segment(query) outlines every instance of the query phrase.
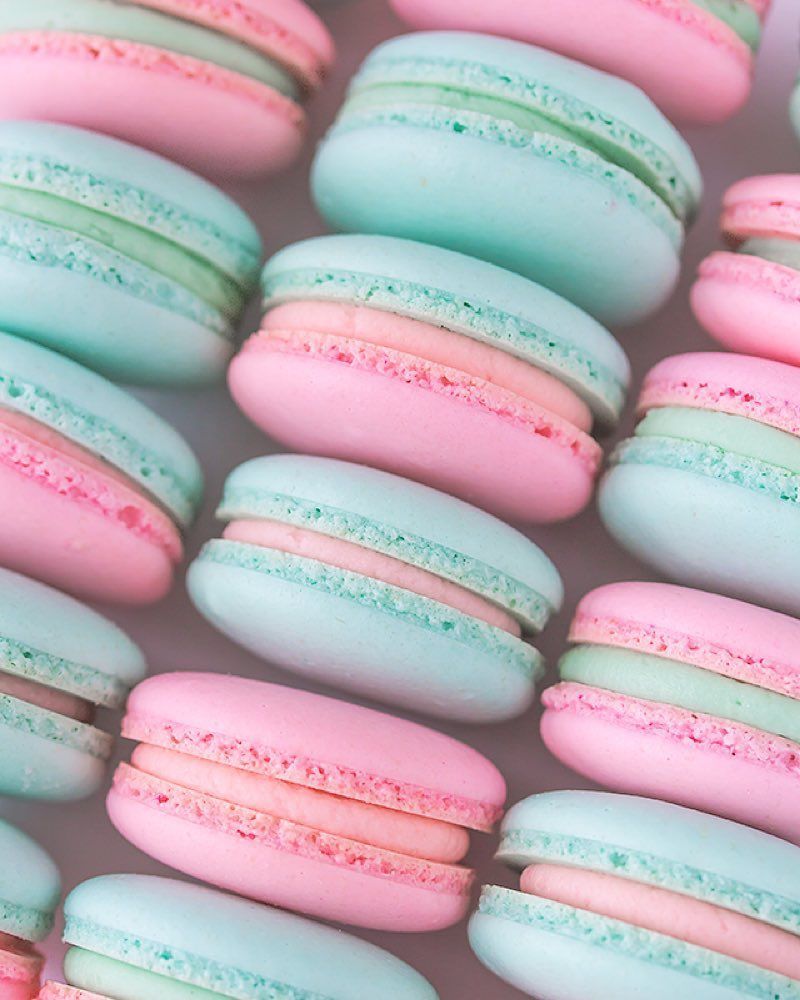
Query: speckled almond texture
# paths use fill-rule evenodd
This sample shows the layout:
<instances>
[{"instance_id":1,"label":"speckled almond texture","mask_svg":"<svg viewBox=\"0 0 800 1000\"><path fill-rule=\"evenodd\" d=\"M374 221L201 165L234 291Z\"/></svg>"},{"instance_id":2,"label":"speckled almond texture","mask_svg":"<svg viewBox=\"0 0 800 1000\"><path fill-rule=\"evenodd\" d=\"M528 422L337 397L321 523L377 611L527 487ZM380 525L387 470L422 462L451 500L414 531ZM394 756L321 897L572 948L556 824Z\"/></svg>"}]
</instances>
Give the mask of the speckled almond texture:
<instances>
[{"instance_id":1,"label":"speckled almond texture","mask_svg":"<svg viewBox=\"0 0 800 1000\"><path fill-rule=\"evenodd\" d=\"M49 742L72 748L103 760L110 756L113 743L111 736L91 726L5 694L0 694L0 726L7 726L15 731L31 735Z\"/></svg>"},{"instance_id":2,"label":"speckled almond texture","mask_svg":"<svg viewBox=\"0 0 800 1000\"><path fill-rule=\"evenodd\" d=\"M800 239L800 199L793 201L783 198L742 200L725 205L720 223L722 231L728 239L735 243L753 235L783 235L793 239Z\"/></svg>"},{"instance_id":3,"label":"speckled almond texture","mask_svg":"<svg viewBox=\"0 0 800 1000\"><path fill-rule=\"evenodd\" d=\"M623 922L498 886L486 886L482 892L477 912L563 936L654 965L684 973L703 982L713 982L735 994L763 1000L799 1000L800 986L797 982L707 949L682 942L675 938L642 929Z\"/></svg>"},{"instance_id":4,"label":"speckled almond texture","mask_svg":"<svg viewBox=\"0 0 800 1000\"><path fill-rule=\"evenodd\" d=\"M299 129L304 128L304 116L299 106L276 90L247 77L200 60L137 43L104 38L100 36L50 32L16 32L0 36L0 59L7 55L34 58L101 62L142 69L167 77L178 77L219 90L251 102L268 111L275 111Z\"/></svg>"},{"instance_id":5,"label":"speckled almond texture","mask_svg":"<svg viewBox=\"0 0 800 1000\"><path fill-rule=\"evenodd\" d=\"M752 59L750 49L738 36L735 32L718 17L712 16L700 5L684 0L637 0L638 4L647 8L656 14L680 25L706 39L714 45L726 51L750 73ZM757 13L763 18L771 0L743 0L755 8Z\"/></svg>"},{"instance_id":6,"label":"speckled almond texture","mask_svg":"<svg viewBox=\"0 0 800 1000\"><path fill-rule=\"evenodd\" d=\"M110 998L55 982L49 981L44 984L39 994L38 1000L110 1000Z\"/></svg>"},{"instance_id":7,"label":"speckled almond texture","mask_svg":"<svg viewBox=\"0 0 800 1000\"><path fill-rule=\"evenodd\" d=\"M38 987L43 961L42 957L26 942L0 934L0 996L5 996L3 989L5 983L14 984L14 988L22 988L25 984L29 984L29 988L34 990Z\"/></svg>"},{"instance_id":8,"label":"speckled almond texture","mask_svg":"<svg viewBox=\"0 0 800 1000\"><path fill-rule=\"evenodd\" d=\"M251 342L251 349L309 357L343 365L386 378L398 378L407 384L481 409L510 422L529 433L543 437L567 449L584 464L592 477L597 472L603 451L593 439L554 415L519 396L483 380L411 355L379 348L353 339L310 333L288 333L283 337L273 330L268 338L262 336Z\"/></svg>"},{"instance_id":9,"label":"speckled almond texture","mask_svg":"<svg viewBox=\"0 0 800 1000\"><path fill-rule=\"evenodd\" d=\"M0 672L11 674L73 694L97 704L112 708L120 708L124 704L129 686L119 679L90 666L43 651L10 637L0 635Z\"/></svg>"},{"instance_id":10,"label":"speckled almond texture","mask_svg":"<svg viewBox=\"0 0 800 1000\"><path fill-rule=\"evenodd\" d=\"M122 763L118 767L114 779L114 791L121 796L188 822L202 825L228 835L259 843L279 851L285 851L314 861L341 866L365 874L450 895L467 895L475 873L462 867L425 861L328 834L190 790L154 777Z\"/></svg>"},{"instance_id":11,"label":"speckled almond texture","mask_svg":"<svg viewBox=\"0 0 800 1000\"><path fill-rule=\"evenodd\" d=\"M517 669L522 675L539 679L544 673L543 659L535 648L506 632L439 602L387 583L303 557L244 543L214 539L205 544L199 556L201 561L242 568L331 594L376 610L399 619L411 626L444 635L452 641L488 654L497 656Z\"/></svg>"},{"instance_id":12,"label":"speckled almond texture","mask_svg":"<svg viewBox=\"0 0 800 1000\"><path fill-rule=\"evenodd\" d=\"M477 830L490 831L502 812L502 808L472 799L387 779L379 775L356 771L328 762L283 753L277 748L248 744L230 735L203 731L157 718L128 712L123 721L122 735L129 739L198 756L239 768L381 806L445 821Z\"/></svg>"},{"instance_id":13,"label":"speckled almond texture","mask_svg":"<svg viewBox=\"0 0 800 1000\"><path fill-rule=\"evenodd\" d=\"M7 932L14 938L18 939L20 948L26 947L26 942L41 941L49 934L53 926L53 914L46 911L22 905L0 897L0 936Z\"/></svg>"},{"instance_id":14,"label":"speckled almond texture","mask_svg":"<svg viewBox=\"0 0 800 1000\"><path fill-rule=\"evenodd\" d=\"M739 723L654 702L637 699L586 685L566 682L559 684L545 691L541 699L546 708L552 711L593 715L623 728L639 730L682 743L696 744L708 751L762 765L771 772L779 772L800 779L800 745Z\"/></svg>"},{"instance_id":15,"label":"speckled almond texture","mask_svg":"<svg viewBox=\"0 0 800 1000\"><path fill-rule=\"evenodd\" d=\"M718 251L711 254L701 262L698 271L700 278L745 285L761 291L767 291L787 301L800 303L800 272L792 268L749 254L737 254Z\"/></svg>"},{"instance_id":16,"label":"speckled almond texture","mask_svg":"<svg viewBox=\"0 0 800 1000\"><path fill-rule=\"evenodd\" d=\"M796 666L763 657L748 649L733 649L708 640L701 636L684 633L658 625L650 625L617 617L592 615L578 612L575 616L570 627L569 642L614 646L695 665L745 683L751 683L800 700L800 673Z\"/></svg>"},{"instance_id":17,"label":"speckled almond texture","mask_svg":"<svg viewBox=\"0 0 800 1000\"><path fill-rule=\"evenodd\" d=\"M38 443L24 435L0 428L0 462L17 474L33 480L40 486L94 512L99 516L119 522L126 530L163 549L176 564L182 558L182 543L174 526L165 514L145 498L139 496L132 490L86 466L82 466L72 458L62 458L52 449Z\"/></svg>"}]
</instances>

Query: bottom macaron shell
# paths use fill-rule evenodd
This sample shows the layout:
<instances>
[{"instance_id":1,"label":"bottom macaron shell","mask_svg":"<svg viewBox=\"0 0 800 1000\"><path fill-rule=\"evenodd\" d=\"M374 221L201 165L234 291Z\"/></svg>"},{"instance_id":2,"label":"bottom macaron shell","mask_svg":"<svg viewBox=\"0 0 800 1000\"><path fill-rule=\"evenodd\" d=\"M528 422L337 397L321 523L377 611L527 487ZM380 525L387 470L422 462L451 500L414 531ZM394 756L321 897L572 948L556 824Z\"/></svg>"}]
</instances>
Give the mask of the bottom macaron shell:
<instances>
[{"instance_id":1,"label":"bottom macaron shell","mask_svg":"<svg viewBox=\"0 0 800 1000\"><path fill-rule=\"evenodd\" d=\"M550 522L570 517L581 511L590 499L595 471L591 460L578 453L578 446L558 439L551 426L534 427L512 409L507 394L500 394L497 406L468 402L448 394L449 382L434 390L417 380L383 368L370 371L305 354L261 351L240 355L231 366L230 383L235 400L255 423L293 450L365 464L405 476L467 500L503 518L517 522Z\"/></svg>"},{"instance_id":2,"label":"bottom macaron shell","mask_svg":"<svg viewBox=\"0 0 800 1000\"><path fill-rule=\"evenodd\" d=\"M499 977L540 1000L587 1000L587 982L591 982L591 995L616 1000L674 1000L681 996L697 1000L740 1000L745 996L757 996L762 1000L769 1000L776 995L767 991L772 977L764 973L764 990L757 993L743 992L736 983L735 970L744 970L758 978L760 971L733 960L719 959L734 970L729 985L707 981L658 961L660 947L669 962L672 939L587 913L578 927L569 919L576 911L511 890L487 886L482 897L480 910L470 919L469 941L478 958ZM689 944L680 948L701 961L703 955L711 954Z\"/></svg>"},{"instance_id":3,"label":"bottom macaron shell","mask_svg":"<svg viewBox=\"0 0 800 1000\"><path fill-rule=\"evenodd\" d=\"M403 592L405 614L357 601L318 586L297 583L243 567L225 565L202 558L191 565L186 584L197 609L221 631L262 658L301 675L379 700L440 716L474 722L496 722L523 712L532 701L536 676L532 664L513 648L521 642L497 630L478 625L471 644L422 621L426 602ZM377 601L390 588L374 583ZM373 582L365 579L362 586L368 589ZM309 561L311 571L320 564Z\"/></svg>"},{"instance_id":4,"label":"bottom macaron shell","mask_svg":"<svg viewBox=\"0 0 800 1000\"><path fill-rule=\"evenodd\" d=\"M131 604L151 603L163 597L172 585L173 562L161 546L139 535L120 519L113 519L80 504L71 496L56 492L16 473L0 461L0 564L82 596Z\"/></svg>"},{"instance_id":5,"label":"bottom macaron shell","mask_svg":"<svg viewBox=\"0 0 800 1000\"><path fill-rule=\"evenodd\" d=\"M92 992L58 983L51 982L47 982L39 993L38 1000L111 1000L111 998Z\"/></svg>"},{"instance_id":6,"label":"bottom macaron shell","mask_svg":"<svg viewBox=\"0 0 800 1000\"><path fill-rule=\"evenodd\" d=\"M701 264L698 280L692 289L691 302L697 319L710 335L731 350L800 365L800 272L755 256L730 253L715 253Z\"/></svg>"},{"instance_id":7,"label":"bottom macaron shell","mask_svg":"<svg viewBox=\"0 0 800 1000\"><path fill-rule=\"evenodd\" d=\"M678 709L653 705L650 713L648 703L605 693L601 701L613 703L617 715L563 694L555 708L547 708L541 720L541 737L551 753L572 769L609 789L669 801L729 818L800 844L800 767L790 770L771 742L782 746L786 756L792 756L792 744L745 727ZM657 724L656 713L673 724L672 732Z\"/></svg>"},{"instance_id":8,"label":"bottom macaron shell","mask_svg":"<svg viewBox=\"0 0 800 1000\"><path fill-rule=\"evenodd\" d=\"M251 830L242 828L241 817L259 816L269 823L272 819L199 794L180 792L187 810L169 811L177 798L165 792L154 802L136 798L137 790L117 781L108 796L107 807L112 823L126 839L153 858L211 884L257 900L318 917L381 930L425 932L448 927L464 918L469 902L469 893L438 885L429 888L414 882L414 867L421 875L427 864L403 857L403 881L382 870L371 874L358 870L363 859L357 843L330 837L296 824L280 824L287 841L286 848L272 846ZM318 858L304 856L294 850L303 848L302 840ZM209 817L208 802L215 802L221 815ZM400 856L382 852L387 866Z\"/></svg>"},{"instance_id":9,"label":"bottom macaron shell","mask_svg":"<svg viewBox=\"0 0 800 1000\"><path fill-rule=\"evenodd\" d=\"M0 38L0 119L46 120L79 126L131 141L207 174L245 176L287 167L298 155L302 140L304 115L299 107L277 92L240 75L200 61L147 46L87 36L31 33Z\"/></svg>"},{"instance_id":10,"label":"bottom macaron shell","mask_svg":"<svg viewBox=\"0 0 800 1000\"><path fill-rule=\"evenodd\" d=\"M601 484L598 500L602 521L613 536L634 556L684 585L741 598L795 615L800 614L800 505L780 501L745 488L689 472L656 466L622 464L612 467Z\"/></svg>"},{"instance_id":11,"label":"bottom macaron shell","mask_svg":"<svg viewBox=\"0 0 800 1000\"><path fill-rule=\"evenodd\" d=\"M24 798L47 799L51 801L70 801L87 797L99 788L105 774L105 761L101 758L64 743L56 735L56 727L51 727L46 719L39 722L43 732L36 733L36 718L26 719L24 702L15 702L19 713L9 710L9 704L16 700L0 698L0 794ZM63 719L64 731L69 727L69 720Z\"/></svg>"}]
</instances>

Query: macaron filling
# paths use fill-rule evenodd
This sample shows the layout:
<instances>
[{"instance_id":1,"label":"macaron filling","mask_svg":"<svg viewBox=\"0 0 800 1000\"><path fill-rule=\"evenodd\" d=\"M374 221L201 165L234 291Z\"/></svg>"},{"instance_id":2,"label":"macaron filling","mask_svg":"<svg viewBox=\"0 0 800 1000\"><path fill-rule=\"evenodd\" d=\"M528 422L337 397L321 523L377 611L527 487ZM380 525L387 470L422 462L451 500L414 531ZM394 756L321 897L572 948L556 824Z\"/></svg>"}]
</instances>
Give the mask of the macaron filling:
<instances>
[{"instance_id":1,"label":"macaron filling","mask_svg":"<svg viewBox=\"0 0 800 1000\"><path fill-rule=\"evenodd\" d=\"M692 0L696 6L707 11L732 29L741 40L755 52L759 48L762 35L762 28L761 17L753 4L747 0Z\"/></svg>"},{"instance_id":2,"label":"macaron filling","mask_svg":"<svg viewBox=\"0 0 800 1000\"><path fill-rule=\"evenodd\" d=\"M23 701L29 704L83 723L90 723L94 721L95 708L89 701L48 686L22 678L15 674L6 672L0 669L0 697L4 696Z\"/></svg>"},{"instance_id":3,"label":"macaron filling","mask_svg":"<svg viewBox=\"0 0 800 1000\"><path fill-rule=\"evenodd\" d=\"M682 227L697 211L697 198L675 162L666 151L626 123L542 81L476 61L393 57L379 54L369 59L354 81L335 128L343 130L370 122L399 124L406 123L423 128L433 115L441 126L446 121L452 131L518 148L531 148L541 155L573 157L576 149L587 155L586 168L603 176L625 196L641 198L643 187L650 192L650 210L677 246Z\"/></svg>"}]
</instances>

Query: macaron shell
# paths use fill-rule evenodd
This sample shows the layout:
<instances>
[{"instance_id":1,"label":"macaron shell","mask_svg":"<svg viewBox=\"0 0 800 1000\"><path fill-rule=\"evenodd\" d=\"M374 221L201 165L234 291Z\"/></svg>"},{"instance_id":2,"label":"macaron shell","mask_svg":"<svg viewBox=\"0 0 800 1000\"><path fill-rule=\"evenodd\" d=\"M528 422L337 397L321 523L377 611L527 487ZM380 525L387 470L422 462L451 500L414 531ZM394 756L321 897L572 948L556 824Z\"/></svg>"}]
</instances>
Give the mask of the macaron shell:
<instances>
[{"instance_id":1,"label":"macaron shell","mask_svg":"<svg viewBox=\"0 0 800 1000\"><path fill-rule=\"evenodd\" d=\"M393 8L415 28L440 28L487 32L539 45L607 71L639 85L671 118L688 123L711 123L727 119L739 109L751 91L752 54L747 46L726 24L689 0L567 0L496 0L490 6L475 0L455 4L442 0L392 0ZM620 38L619 24L625 24L625 41Z\"/></svg>"},{"instance_id":2,"label":"macaron shell","mask_svg":"<svg viewBox=\"0 0 800 1000\"><path fill-rule=\"evenodd\" d=\"M711 255L700 265L699 276L691 291L691 303L696 318L713 338L731 350L800 366L800 271L750 255L718 252Z\"/></svg>"},{"instance_id":3,"label":"macaron shell","mask_svg":"<svg viewBox=\"0 0 800 1000\"><path fill-rule=\"evenodd\" d=\"M800 773L787 768L785 758L796 752L796 745L728 721L605 692L587 703L581 700L577 685L559 685L545 701L546 710L541 723L542 740L556 757L577 772L612 790L656 798L703 810L748 824L800 845L800 806L798 800Z\"/></svg>"},{"instance_id":4,"label":"macaron shell","mask_svg":"<svg viewBox=\"0 0 800 1000\"><path fill-rule=\"evenodd\" d=\"M95 993L51 981L47 981L43 986L38 996L38 1000L111 1000L111 998Z\"/></svg>"},{"instance_id":5,"label":"macaron shell","mask_svg":"<svg viewBox=\"0 0 800 1000\"><path fill-rule=\"evenodd\" d=\"M724 235L731 241L739 242L751 236L777 236L795 239L800 238L800 174L772 174L746 178L732 185L724 194L720 227Z\"/></svg>"},{"instance_id":6,"label":"macaron shell","mask_svg":"<svg viewBox=\"0 0 800 1000\"><path fill-rule=\"evenodd\" d=\"M514 522L556 521L576 515L589 501L599 448L585 435L582 455L576 455L563 432L563 441L553 440L553 421L531 407L514 414L509 395L492 390L490 405L459 399L448 383L458 384L458 373L444 368L434 374L412 371L418 366L410 357L377 350L360 352L369 364L338 363L324 355L260 351L238 355L231 367L228 380L235 399L247 415L278 440L294 450L348 460L382 468L457 495ZM463 440L470 441L469 453L465 452ZM581 432L570 435L575 442Z\"/></svg>"},{"instance_id":7,"label":"macaron shell","mask_svg":"<svg viewBox=\"0 0 800 1000\"><path fill-rule=\"evenodd\" d=\"M117 136L150 149L204 173L216 176L251 176L286 167L299 153L305 125L303 110L275 90L233 72L194 59L136 43L55 32L32 32L0 37L0 118L44 120L66 123ZM87 72L93 83L87 96ZM159 107L159 116L152 116L152 107ZM207 141L210 130L216 139Z\"/></svg>"},{"instance_id":8,"label":"macaron shell","mask_svg":"<svg viewBox=\"0 0 800 1000\"><path fill-rule=\"evenodd\" d=\"M0 901L7 905L0 906L0 932L27 941L37 942L43 940L52 928L53 916L59 901L61 890L59 874L55 864L46 852L27 835L4 821L0 820L0 856L7 862L0 867Z\"/></svg>"}]
</instances>

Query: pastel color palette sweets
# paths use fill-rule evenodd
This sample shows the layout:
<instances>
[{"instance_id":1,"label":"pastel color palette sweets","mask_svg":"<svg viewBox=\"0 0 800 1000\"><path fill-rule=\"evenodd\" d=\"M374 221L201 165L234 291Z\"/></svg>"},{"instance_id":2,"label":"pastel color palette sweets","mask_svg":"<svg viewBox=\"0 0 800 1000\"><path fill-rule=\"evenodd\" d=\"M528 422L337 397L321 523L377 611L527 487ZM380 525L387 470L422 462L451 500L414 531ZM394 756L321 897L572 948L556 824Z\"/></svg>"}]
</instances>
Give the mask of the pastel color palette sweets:
<instances>
[{"instance_id":1,"label":"pastel color palette sweets","mask_svg":"<svg viewBox=\"0 0 800 1000\"><path fill-rule=\"evenodd\" d=\"M86 597L129 604L151 603L166 595L183 552L182 532L192 523L202 492L202 473L194 455L180 435L134 398L85 368L36 344L0 333L0 563Z\"/></svg>"},{"instance_id":2,"label":"pastel color palette sweets","mask_svg":"<svg viewBox=\"0 0 800 1000\"><path fill-rule=\"evenodd\" d=\"M714 338L731 350L800 365L800 175L783 174L749 178L732 186L725 194L720 227L730 247L729 251L713 253L700 264L698 279L692 290L692 306L697 319Z\"/></svg>"},{"instance_id":3,"label":"pastel color palette sweets","mask_svg":"<svg viewBox=\"0 0 800 1000\"><path fill-rule=\"evenodd\" d=\"M144 678L145 662L141 650L116 626L86 606L52 588L0 568L0 794L52 801L81 799L100 789L112 744L111 736L94 725L97 707L122 708L129 688Z\"/></svg>"},{"instance_id":4,"label":"pastel color palette sweets","mask_svg":"<svg viewBox=\"0 0 800 1000\"><path fill-rule=\"evenodd\" d=\"M743 998L795 1000L800 996L800 926L798 922L800 855L797 847L748 827L656 800L602 793L561 791L532 796L511 808L504 821L497 859L522 872L519 890L486 885L470 925L470 943L481 961L502 978L540 1000L585 1000L589 976L593 995L628 1000L671 1000L682 995L697 1000L739 1000Z\"/></svg>"},{"instance_id":5,"label":"pastel color palette sweets","mask_svg":"<svg viewBox=\"0 0 800 1000\"><path fill-rule=\"evenodd\" d=\"M233 396L247 415L271 436L294 449L368 464L427 483L517 522L556 521L575 515L589 502L602 451L590 434L596 422L601 430L613 427L623 408L630 370L622 349L603 327L560 297L518 275L461 254L400 239L352 235L317 238L284 249L266 264L262 278L266 310L260 331L250 338L231 366L229 380Z\"/></svg>"},{"instance_id":6,"label":"pastel color palette sweets","mask_svg":"<svg viewBox=\"0 0 800 1000\"><path fill-rule=\"evenodd\" d=\"M673 580L753 601L789 613L800 614L800 401L800 370L775 361L732 354L699 353L671 357L657 364L646 377L638 404L640 418L634 437L621 443L611 457L611 466L599 490L600 515L611 534L629 551Z\"/></svg>"},{"instance_id":7,"label":"pastel color palette sweets","mask_svg":"<svg viewBox=\"0 0 800 1000\"><path fill-rule=\"evenodd\" d=\"M363 1000L379 995L404 1000L437 1000L437 993L419 974L387 952L344 933L281 911L199 886L163 878L132 875L112 875L91 879L73 890L66 900L64 940L69 946L63 966L68 985L47 982L38 1000L129 1000L146 997L161 1000L205 1000L277 998Z\"/></svg>"},{"instance_id":8,"label":"pastel color palette sweets","mask_svg":"<svg viewBox=\"0 0 800 1000\"><path fill-rule=\"evenodd\" d=\"M107 801L111 821L133 845L176 869L251 898L326 919L383 930L428 931L451 926L466 914L474 872L460 864L468 849L468 829L489 831L502 812L506 785L495 767L477 752L451 738L405 720L302 691L235 677L187 672L153 677L132 691L122 735L139 743L129 763L120 765Z\"/></svg>"},{"instance_id":9,"label":"pastel color palette sweets","mask_svg":"<svg viewBox=\"0 0 800 1000\"><path fill-rule=\"evenodd\" d=\"M354 79L340 115L317 152L311 184L318 208L333 229L404 237L445 247L485 259L545 285L608 324L637 322L662 306L675 287L686 227L695 215L703 189L699 169L687 143L641 91L626 82L544 50L513 41L465 33L428 33L401 36L376 48Z\"/></svg>"},{"instance_id":10,"label":"pastel color palette sweets","mask_svg":"<svg viewBox=\"0 0 800 1000\"><path fill-rule=\"evenodd\" d=\"M33 4L11 0L0 10L0 118L56 121L114 135L156 151L206 174L255 175L287 166L299 153L305 125L301 99L316 88L333 57L333 45L325 26L301 0L133 0L124 4L108 0L37 0Z\"/></svg>"},{"instance_id":11,"label":"pastel color palette sweets","mask_svg":"<svg viewBox=\"0 0 800 1000\"><path fill-rule=\"evenodd\" d=\"M734 819L800 844L800 622L796 619L732 599L666 584L618 583L592 590L579 604L569 633L573 647L559 662L560 683L544 692L541 731L545 743L559 759L580 773L612 789L658 797Z\"/></svg>"},{"instance_id":12,"label":"pastel color palette sweets","mask_svg":"<svg viewBox=\"0 0 800 1000\"><path fill-rule=\"evenodd\" d=\"M497 34L542 46L620 76L639 86L673 119L689 123L709 123L723 121L739 110L749 95L755 59L771 0L495 0L491 3L460 0L391 0L394 10L415 28L459 29Z\"/></svg>"},{"instance_id":13,"label":"pastel color palette sweets","mask_svg":"<svg viewBox=\"0 0 800 1000\"><path fill-rule=\"evenodd\" d=\"M229 476L218 515L228 522L221 538L208 542L190 568L187 580L189 594L202 614L238 643L290 671L380 700L439 716L471 722L495 722L522 713L530 704L543 669L543 660L529 640L561 605L563 589L559 575L550 560L523 535L484 512L437 491L373 469L327 459L298 456L272 456L246 462Z\"/></svg>"}]
</instances>

